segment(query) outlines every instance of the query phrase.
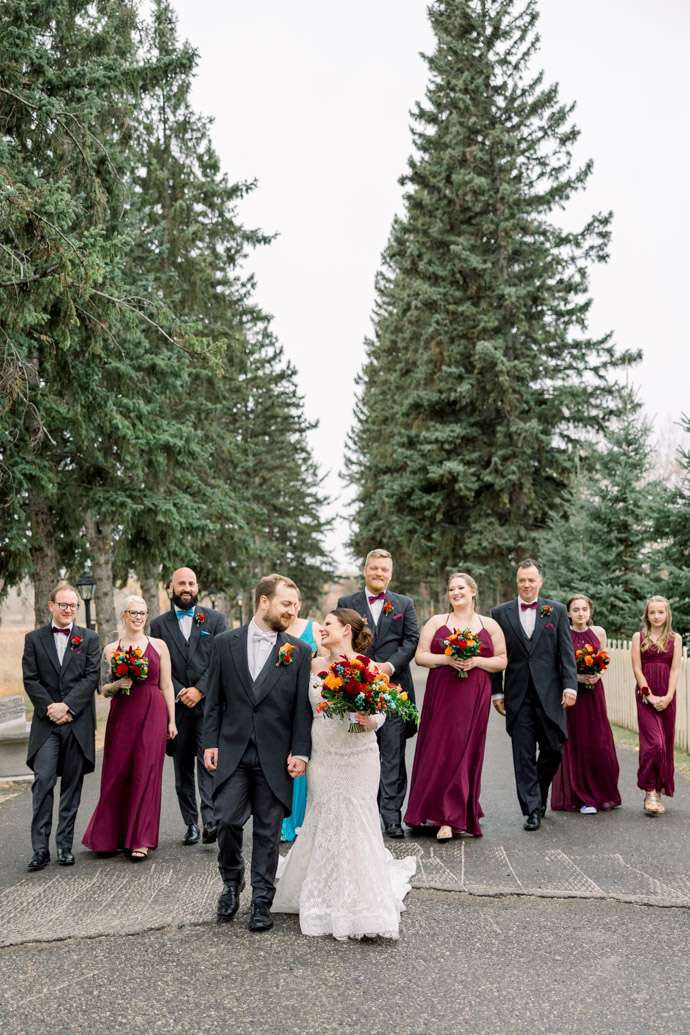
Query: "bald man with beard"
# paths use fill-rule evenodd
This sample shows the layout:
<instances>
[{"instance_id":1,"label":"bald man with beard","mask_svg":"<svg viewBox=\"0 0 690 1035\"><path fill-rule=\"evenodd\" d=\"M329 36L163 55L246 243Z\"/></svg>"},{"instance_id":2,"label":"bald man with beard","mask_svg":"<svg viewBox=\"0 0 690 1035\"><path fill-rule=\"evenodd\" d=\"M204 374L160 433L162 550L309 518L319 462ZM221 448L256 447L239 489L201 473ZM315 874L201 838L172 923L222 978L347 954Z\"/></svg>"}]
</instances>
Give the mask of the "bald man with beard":
<instances>
[{"instance_id":1,"label":"bald man with beard","mask_svg":"<svg viewBox=\"0 0 690 1035\"><path fill-rule=\"evenodd\" d=\"M203 609L198 606L199 589L195 572L189 568L181 568L174 571L170 584L173 608L151 622L151 635L163 639L170 651L176 706L177 739L170 742L174 762L176 791L185 828L183 845L197 844L201 840L208 845L217 839L217 826L214 818L212 794L213 778L203 763L203 741L202 737L207 677L214 637L226 629L224 613L218 611ZM199 810L197 802L197 781L201 807L202 831L199 830Z\"/></svg>"}]
</instances>

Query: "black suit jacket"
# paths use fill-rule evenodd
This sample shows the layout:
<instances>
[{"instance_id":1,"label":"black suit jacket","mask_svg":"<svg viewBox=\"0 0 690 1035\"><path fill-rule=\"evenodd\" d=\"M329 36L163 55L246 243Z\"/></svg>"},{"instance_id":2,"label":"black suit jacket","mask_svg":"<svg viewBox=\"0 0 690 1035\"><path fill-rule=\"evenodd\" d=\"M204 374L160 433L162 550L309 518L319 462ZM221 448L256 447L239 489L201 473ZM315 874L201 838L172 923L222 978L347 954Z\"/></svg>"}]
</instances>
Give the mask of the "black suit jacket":
<instances>
[{"instance_id":1,"label":"black suit jacket","mask_svg":"<svg viewBox=\"0 0 690 1035\"><path fill-rule=\"evenodd\" d=\"M293 782L287 771L287 758L290 753L309 757L311 750L312 709L309 700L309 690L312 652L307 644L295 637L280 634L266 664L254 684L249 673L247 647L248 625L227 631L214 638L211 664L207 680L203 738L204 748L218 748L218 767L214 775L214 796L236 769L251 739L255 742L262 769L271 789L289 813L292 805ZM278 664L280 646L289 642L297 647L289 664Z\"/></svg>"},{"instance_id":2,"label":"black suit jacket","mask_svg":"<svg viewBox=\"0 0 690 1035\"><path fill-rule=\"evenodd\" d=\"M577 674L571 634L566 609L563 604L539 596L537 603L535 627L531 639L526 638L520 622L518 600L513 600L498 606L492 610L492 617L497 621L504 633L506 641L508 662L505 672L492 673L492 693L504 693L507 729L509 730L524 699L531 678L549 720L566 732L566 711L562 706L562 694L565 689L577 690ZM551 612L546 615L541 614L544 607L551 607Z\"/></svg>"},{"instance_id":3,"label":"black suit jacket","mask_svg":"<svg viewBox=\"0 0 690 1035\"><path fill-rule=\"evenodd\" d=\"M415 654L419 639L419 627L416 611L412 599L403 595L385 592L384 608L387 602L392 604L392 609L387 615L382 609L378 625L374 624L373 617L369 608L367 591L364 590L338 600L338 607L351 608L367 619L373 634L373 642L365 654L376 662L387 662L395 667L391 682L398 684L410 695L410 699L414 701L414 687L409 665Z\"/></svg>"},{"instance_id":4,"label":"black suit jacket","mask_svg":"<svg viewBox=\"0 0 690 1035\"><path fill-rule=\"evenodd\" d=\"M180 630L179 621L173 608L151 621L151 635L162 639L167 645L170 652L173 684L176 697L184 687L194 686L205 696L214 637L226 629L225 617L222 612L196 607L189 641L185 640ZM176 701L176 717L189 711L186 705ZM200 625L197 621L197 615L204 615L204 620Z\"/></svg>"},{"instance_id":5,"label":"black suit jacket","mask_svg":"<svg viewBox=\"0 0 690 1035\"><path fill-rule=\"evenodd\" d=\"M98 684L101 655L98 637L95 632L73 625L69 638L62 665L58 662L51 623L26 634L22 665L24 688L34 706L28 749L27 765L33 769L33 761L37 751L57 726L47 716L47 709L51 703L65 702L74 715L70 727L78 742L85 758L84 772L92 772L95 766L95 708L94 695ZM82 643L74 644L73 638L82 637Z\"/></svg>"}]
</instances>

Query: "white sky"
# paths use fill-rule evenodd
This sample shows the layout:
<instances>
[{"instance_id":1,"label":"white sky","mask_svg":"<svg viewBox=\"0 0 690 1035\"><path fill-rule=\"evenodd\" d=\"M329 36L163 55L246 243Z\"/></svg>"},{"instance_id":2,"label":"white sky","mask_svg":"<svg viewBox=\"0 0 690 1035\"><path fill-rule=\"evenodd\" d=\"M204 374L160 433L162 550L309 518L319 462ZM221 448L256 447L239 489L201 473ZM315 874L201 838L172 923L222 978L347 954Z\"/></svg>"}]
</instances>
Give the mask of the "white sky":
<instances>
[{"instance_id":1,"label":"white sky","mask_svg":"<svg viewBox=\"0 0 690 1035\"><path fill-rule=\"evenodd\" d=\"M181 36L199 50L200 61L192 100L199 111L215 118L212 139L231 180L257 179L260 185L239 209L243 223L281 236L249 259L258 280L256 301L275 317L274 330L299 371L308 416L321 422L311 441L317 461L330 473L327 486L332 496L344 492L338 476L355 400L355 379L364 359L363 339L370 333L375 276L394 213L402 208L398 181L411 150L409 109L424 96L428 70L418 54L434 48L424 0L243 0L175 0ZM596 334L612 329L620 346L644 349L645 359L631 374L659 430L690 410L687 385L690 365L686 311L690 217L688 202L688 129L690 2L677 0L540 0L542 46L538 61L549 82L559 82L563 102L577 101L575 121L582 132L577 154L596 163L587 191L572 205L572 218L581 224L592 212L614 210L612 254L608 265L592 271L592 330ZM329 544L339 562L345 561L347 528L341 521Z\"/></svg>"}]
</instances>

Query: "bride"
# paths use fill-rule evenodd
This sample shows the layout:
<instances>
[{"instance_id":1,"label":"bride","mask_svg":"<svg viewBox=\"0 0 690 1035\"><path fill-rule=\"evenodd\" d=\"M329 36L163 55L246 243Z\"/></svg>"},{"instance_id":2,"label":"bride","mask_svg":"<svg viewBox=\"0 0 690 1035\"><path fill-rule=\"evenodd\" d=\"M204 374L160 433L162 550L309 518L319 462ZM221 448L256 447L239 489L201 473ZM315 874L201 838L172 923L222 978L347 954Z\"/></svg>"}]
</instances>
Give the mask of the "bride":
<instances>
[{"instance_id":1,"label":"bride","mask_svg":"<svg viewBox=\"0 0 690 1035\"><path fill-rule=\"evenodd\" d=\"M314 715L312 727L312 753L307 768L307 808L302 828L288 855L280 861L278 887L271 911L299 914L302 934L317 936L331 934L337 939L376 937L398 938L399 916L417 864L413 856L396 861L383 843L377 804L380 766L375 730L386 720L384 715L371 716L358 712L356 717L363 733L349 732L349 718L329 718L315 711L321 698L322 680L315 675L345 656L350 660L366 650L372 639L371 631L356 611L340 607L325 616L321 641L329 656L313 659L310 698Z\"/></svg>"}]
</instances>

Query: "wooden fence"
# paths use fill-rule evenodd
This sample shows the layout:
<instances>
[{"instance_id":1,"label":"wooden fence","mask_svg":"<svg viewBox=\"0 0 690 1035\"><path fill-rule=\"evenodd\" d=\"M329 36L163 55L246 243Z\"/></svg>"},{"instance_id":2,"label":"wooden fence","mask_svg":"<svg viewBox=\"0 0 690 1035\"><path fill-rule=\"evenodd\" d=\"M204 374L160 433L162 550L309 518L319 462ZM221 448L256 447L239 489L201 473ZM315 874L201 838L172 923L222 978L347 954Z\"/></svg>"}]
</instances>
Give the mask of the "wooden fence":
<instances>
[{"instance_id":1,"label":"wooden fence","mask_svg":"<svg viewBox=\"0 0 690 1035\"><path fill-rule=\"evenodd\" d=\"M635 731L638 730L635 680L632 669L630 641L618 640L610 640L607 649L611 656L611 662L603 678L609 719L613 723ZM677 748L686 752L690 751L690 665L688 661L687 648L683 648L680 674L676 694L676 722L675 743Z\"/></svg>"}]
</instances>

